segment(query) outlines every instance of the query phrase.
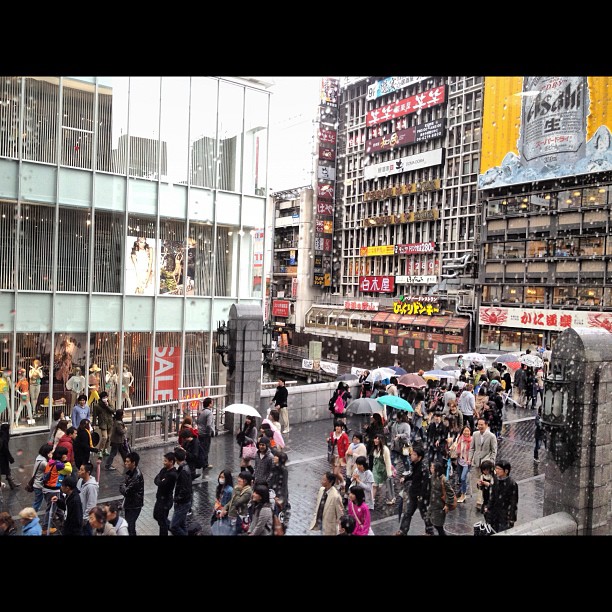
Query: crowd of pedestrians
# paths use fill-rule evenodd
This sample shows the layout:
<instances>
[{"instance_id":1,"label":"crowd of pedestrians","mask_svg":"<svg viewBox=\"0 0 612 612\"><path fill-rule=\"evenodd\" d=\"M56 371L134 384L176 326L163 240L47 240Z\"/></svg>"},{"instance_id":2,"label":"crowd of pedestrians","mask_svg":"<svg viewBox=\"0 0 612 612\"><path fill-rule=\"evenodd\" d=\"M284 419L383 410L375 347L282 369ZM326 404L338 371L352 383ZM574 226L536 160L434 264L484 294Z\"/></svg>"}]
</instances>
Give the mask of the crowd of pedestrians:
<instances>
[{"instance_id":1,"label":"crowd of pedestrians","mask_svg":"<svg viewBox=\"0 0 612 612\"><path fill-rule=\"evenodd\" d=\"M496 533L514 525L518 506L518 488L511 475L511 465L497 454L504 402L502 391L509 393L508 383L501 385L502 374L469 367L454 385L428 384L426 389L408 389L391 379L387 384L362 385L360 394L396 394L410 401L413 411L393 409L373 413L367 424L355 431L347 430L346 411L351 398L346 385L341 382L330 398L331 430L327 437L329 468L322 474L320 490L312 492L315 505L309 531L326 535L374 535L370 512L379 506L398 510L398 535L408 535L413 515L418 509L428 535L447 535L444 527L446 515L468 499L468 490L477 493L471 501ZM80 397L69 420L59 413L47 442L40 448L33 467L32 505L21 510L19 526L0 513L0 533L7 535L138 535L137 522L144 505L145 481L139 466L140 455L129 447L122 410L110 410L104 391L90 413ZM285 535L291 512L287 448L282 434L289 431L286 387L280 378L267 417L259 425L256 418L247 416L236 438L240 458L237 472L228 466L219 471L215 484L215 502L210 521L212 535ZM159 526L159 536L196 534L203 530L192 515L193 481L212 466L208 459L214 432L212 399L207 397L195 422L188 415L181 424L176 448L165 454L154 481L156 493L153 517ZM98 462L111 472L118 453L123 460L123 478L118 490L123 500L98 504L98 485L95 475ZM0 471L12 488L20 485L12 479L8 430L0 429ZM534 453L546 439L541 432ZM41 521L37 515L46 503Z\"/></svg>"}]
</instances>

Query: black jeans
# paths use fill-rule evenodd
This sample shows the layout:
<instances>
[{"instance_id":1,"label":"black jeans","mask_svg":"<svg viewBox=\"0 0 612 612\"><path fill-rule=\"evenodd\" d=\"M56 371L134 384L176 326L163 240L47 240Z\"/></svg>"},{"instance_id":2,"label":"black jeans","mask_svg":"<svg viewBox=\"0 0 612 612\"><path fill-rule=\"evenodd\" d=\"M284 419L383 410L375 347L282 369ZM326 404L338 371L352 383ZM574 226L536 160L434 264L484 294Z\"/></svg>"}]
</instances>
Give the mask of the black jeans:
<instances>
[{"instance_id":1,"label":"black jeans","mask_svg":"<svg viewBox=\"0 0 612 612\"><path fill-rule=\"evenodd\" d=\"M203 468L206 469L209 464L209 454L211 443L211 435L202 434L199 438L199 443L201 447L204 456L203 461Z\"/></svg>"},{"instance_id":2,"label":"black jeans","mask_svg":"<svg viewBox=\"0 0 612 612\"><path fill-rule=\"evenodd\" d=\"M427 516L427 504L424 498L410 495L405 509L402 515L399 531L404 535L408 534L410 528L412 517L416 511L418 509L425 524L426 534L433 534L433 527L431 522Z\"/></svg>"},{"instance_id":3,"label":"black jeans","mask_svg":"<svg viewBox=\"0 0 612 612\"><path fill-rule=\"evenodd\" d=\"M117 444L111 443L111 447L110 454L107 459L105 465L106 468L110 468L112 465L115 457L118 452L121 456L124 463L127 453L123 444Z\"/></svg>"},{"instance_id":4,"label":"black jeans","mask_svg":"<svg viewBox=\"0 0 612 612\"><path fill-rule=\"evenodd\" d=\"M128 534L131 536L136 536L136 522L141 512L142 508L131 508L129 509L124 509L124 514L126 521L128 524Z\"/></svg>"},{"instance_id":5,"label":"black jeans","mask_svg":"<svg viewBox=\"0 0 612 612\"><path fill-rule=\"evenodd\" d=\"M172 497L168 500L164 499L157 499L154 506L153 513L153 517L159 525L159 536L168 536L170 524L168 517L173 504Z\"/></svg>"}]
</instances>

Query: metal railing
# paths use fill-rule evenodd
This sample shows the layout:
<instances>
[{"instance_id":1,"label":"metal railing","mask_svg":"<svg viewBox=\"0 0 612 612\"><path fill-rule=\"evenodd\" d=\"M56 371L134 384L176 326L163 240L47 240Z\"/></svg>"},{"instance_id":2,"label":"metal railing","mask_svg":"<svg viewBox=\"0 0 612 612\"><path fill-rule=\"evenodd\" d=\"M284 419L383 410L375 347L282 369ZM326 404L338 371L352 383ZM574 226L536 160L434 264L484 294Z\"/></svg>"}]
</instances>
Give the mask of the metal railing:
<instances>
[{"instance_id":1,"label":"metal railing","mask_svg":"<svg viewBox=\"0 0 612 612\"><path fill-rule=\"evenodd\" d=\"M225 390L225 384L206 387L179 388L179 392L186 391L189 396L174 400L124 409L124 421L128 427L128 436L131 446L140 447L157 444L161 441L165 443L175 440L184 416L190 415L195 422L203 397L209 397L213 399L213 417L217 434L224 432L224 409L226 402L226 393L210 394L211 389ZM202 394L193 396L194 391Z\"/></svg>"}]
</instances>

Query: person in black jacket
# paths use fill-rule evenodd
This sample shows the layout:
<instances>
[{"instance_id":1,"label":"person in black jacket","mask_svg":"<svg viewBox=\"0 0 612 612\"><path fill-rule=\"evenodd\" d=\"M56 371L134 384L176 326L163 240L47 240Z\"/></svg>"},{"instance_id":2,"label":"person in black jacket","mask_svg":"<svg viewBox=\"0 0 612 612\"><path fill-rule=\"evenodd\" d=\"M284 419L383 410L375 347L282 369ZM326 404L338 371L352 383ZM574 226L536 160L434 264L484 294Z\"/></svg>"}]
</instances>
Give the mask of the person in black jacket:
<instances>
[{"instance_id":1,"label":"person in black jacket","mask_svg":"<svg viewBox=\"0 0 612 612\"><path fill-rule=\"evenodd\" d=\"M186 452L186 461L189 467L192 479L197 479L200 475L197 471L197 468L201 466L199 462L200 446L199 441L194 436L191 430L186 428L180 432L179 439L179 444Z\"/></svg>"},{"instance_id":2,"label":"person in black jacket","mask_svg":"<svg viewBox=\"0 0 612 612\"><path fill-rule=\"evenodd\" d=\"M415 444L412 449L410 456L412 467L412 475L407 477L402 477L399 482L404 484L404 493L406 497L406 507L402 515L399 529L395 535L407 535L409 531L412 517L418 508L425 525L426 535L433 535L434 532L432 523L428 517L428 509L430 493L430 474L429 469L424 460L425 454L425 450L421 444Z\"/></svg>"},{"instance_id":3,"label":"person in black jacket","mask_svg":"<svg viewBox=\"0 0 612 612\"><path fill-rule=\"evenodd\" d=\"M153 518L157 521L160 530L159 536L168 536L170 524L168 517L170 511L173 505L173 496L177 478L177 471L175 466L176 458L174 452L169 452L163 455L163 467L154 479L154 483L157 487L156 500L153 511Z\"/></svg>"},{"instance_id":4,"label":"person in black jacket","mask_svg":"<svg viewBox=\"0 0 612 612\"><path fill-rule=\"evenodd\" d=\"M90 429L90 421L84 417L79 423L79 425L76 430L77 434L73 444L74 457L75 461L73 466L76 471L84 464L90 462L90 452L98 452L98 450L93 444Z\"/></svg>"},{"instance_id":5,"label":"person in black jacket","mask_svg":"<svg viewBox=\"0 0 612 612\"><path fill-rule=\"evenodd\" d=\"M433 463L437 461L445 461L447 453L447 442L449 434L448 427L442 422L443 412L440 410L436 410L432 421L429 425L427 431L428 454L429 462Z\"/></svg>"},{"instance_id":6,"label":"person in black jacket","mask_svg":"<svg viewBox=\"0 0 612 612\"><path fill-rule=\"evenodd\" d=\"M273 458L273 466L269 481L269 487L275 492L273 511L274 515L278 517L287 526L291 506L288 497L289 493L288 482L288 471L286 464L288 457L284 451L278 451Z\"/></svg>"},{"instance_id":7,"label":"person in black jacket","mask_svg":"<svg viewBox=\"0 0 612 612\"><path fill-rule=\"evenodd\" d=\"M175 536L184 536L188 535L186 526L187 516L192 504L193 490L192 478L189 467L186 461L186 452L183 448L177 447L174 451L178 465L177 470L177 479L174 491L174 511L170 526L170 532Z\"/></svg>"},{"instance_id":8,"label":"person in black jacket","mask_svg":"<svg viewBox=\"0 0 612 612\"><path fill-rule=\"evenodd\" d=\"M484 515L486 520L497 533L512 528L517 518L517 511L519 494L518 489L518 484L510 477L511 465L509 461L502 459L498 459L495 463L495 471L489 499L484 510Z\"/></svg>"},{"instance_id":9,"label":"person in black jacket","mask_svg":"<svg viewBox=\"0 0 612 612\"><path fill-rule=\"evenodd\" d=\"M51 501L57 504L58 509L65 511L65 518L62 530L62 535L69 536L78 536L83 535L83 511L81 499L77 487L77 480L75 476L65 476L60 489L63 495L53 497Z\"/></svg>"},{"instance_id":10,"label":"person in black jacket","mask_svg":"<svg viewBox=\"0 0 612 612\"><path fill-rule=\"evenodd\" d=\"M275 394L271 402L275 408L279 410L279 413L282 429L283 434L290 432L288 413L288 391L285 385L285 381L283 378L279 378Z\"/></svg>"},{"instance_id":11,"label":"person in black jacket","mask_svg":"<svg viewBox=\"0 0 612 612\"><path fill-rule=\"evenodd\" d=\"M125 482L120 485L120 492L125 498L123 503L124 515L128 525L128 532L130 536L136 536L136 523L144 504L144 478L138 466L140 458L138 452L132 451L126 455L125 462Z\"/></svg>"}]
</instances>

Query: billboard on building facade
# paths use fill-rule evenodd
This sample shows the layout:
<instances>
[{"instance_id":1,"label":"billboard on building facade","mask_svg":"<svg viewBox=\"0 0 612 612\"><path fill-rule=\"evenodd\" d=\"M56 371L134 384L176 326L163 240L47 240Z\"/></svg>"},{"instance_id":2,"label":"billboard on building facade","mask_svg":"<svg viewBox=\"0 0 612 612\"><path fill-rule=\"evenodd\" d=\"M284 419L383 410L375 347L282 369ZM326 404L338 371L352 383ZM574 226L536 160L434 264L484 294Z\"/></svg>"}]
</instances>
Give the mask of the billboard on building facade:
<instances>
[{"instance_id":1,"label":"billboard on building facade","mask_svg":"<svg viewBox=\"0 0 612 612\"><path fill-rule=\"evenodd\" d=\"M484 88L481 157L481 163L478 188L485 189L612 170L612 135L609 127L612 123L612 96L609 90L612 77L564 77L486 77Z\"/></svg>"}]
</instances>

